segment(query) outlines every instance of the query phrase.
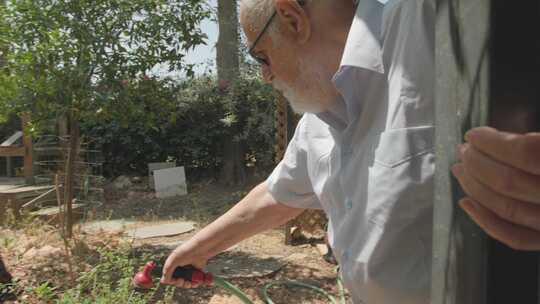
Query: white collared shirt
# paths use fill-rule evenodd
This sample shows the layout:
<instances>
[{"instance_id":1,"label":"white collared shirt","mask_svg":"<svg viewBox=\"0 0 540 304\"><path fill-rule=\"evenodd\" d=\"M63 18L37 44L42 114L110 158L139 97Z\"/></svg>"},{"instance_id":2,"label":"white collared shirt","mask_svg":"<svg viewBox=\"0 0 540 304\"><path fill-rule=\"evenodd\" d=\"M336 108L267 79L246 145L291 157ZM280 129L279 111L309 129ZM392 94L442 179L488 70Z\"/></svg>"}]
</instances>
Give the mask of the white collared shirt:
<instances>
[{"instance_id":1,"label":"white collared shirt","mask_svg":"<svg viewBox=\"0 0 540 304\"><path fill-rule=\"evenodd\" d=\"M295 208L323 208L329 218L329 241L340 264L344 282L356 303L375 304L429 303L431 267L434 155L433 148L434 97L433 93L434 73L433 55L435 8L434 0L361 0L351 27L340 67L333 80L343 99L333 109L321 114L305 114L299 123L283 159L267 180L269 191L277 201Z\"/></svg>"}]
</instances>

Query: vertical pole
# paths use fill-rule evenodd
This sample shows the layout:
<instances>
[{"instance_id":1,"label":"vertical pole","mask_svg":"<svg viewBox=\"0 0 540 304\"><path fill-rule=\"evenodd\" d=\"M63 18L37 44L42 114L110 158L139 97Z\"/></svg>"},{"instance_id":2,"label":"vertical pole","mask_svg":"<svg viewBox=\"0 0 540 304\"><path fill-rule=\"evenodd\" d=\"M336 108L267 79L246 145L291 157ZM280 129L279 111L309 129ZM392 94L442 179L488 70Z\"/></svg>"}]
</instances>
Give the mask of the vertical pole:
<instances>
[{"instance_id":1,"label":"vertical pole","mask_svg":"<svg viewBox=\"0 0 540 304\"><path fill-rule=\"evenodd\" d=\"M455 205L462 194L449 173L450 165L455 162L453 149L460 142L463 132L474 126L488 124L504 131L520 133L540 129L540 122L536 116L540 111L540 92L538 71L540 67L540 2L533 0L522 1L518 3L502 0L439 0L436 45L436 68L437 168L436 181L432 304L474 304L539 303L539 252L522 252L513 250L495 240L488 238Z\"/></svg>"},{"instance_id":2,"label":"vertical pole","mask_svg":"<svg viewBox=\"0 0 540 304\"><path fill-rule=\"evenodd\" d=\"M435 189L432 290L432 304L486 304L486 272L487 243L485 234L471 221L457 205L458 200L462 197L460 190L450 173L450 168L456 161L454 149L462 140L464 132L473 126L486 124L489 96L489 57L488 51L490 32L490 0L438 0L435 45L436 80L435 85L436 95L436 164Z\"/></svg>"},{"instance_id":3,"label":"vertical pole","mask_svg":"<svg viewBox=\"0 0 540 304\"><path fill-rule=\"evenodd\" d=\"M13 176L12 171L12 158L8 156L6 158L6 175L7 177L11 177Z\"/></svg>"}]
</instances>

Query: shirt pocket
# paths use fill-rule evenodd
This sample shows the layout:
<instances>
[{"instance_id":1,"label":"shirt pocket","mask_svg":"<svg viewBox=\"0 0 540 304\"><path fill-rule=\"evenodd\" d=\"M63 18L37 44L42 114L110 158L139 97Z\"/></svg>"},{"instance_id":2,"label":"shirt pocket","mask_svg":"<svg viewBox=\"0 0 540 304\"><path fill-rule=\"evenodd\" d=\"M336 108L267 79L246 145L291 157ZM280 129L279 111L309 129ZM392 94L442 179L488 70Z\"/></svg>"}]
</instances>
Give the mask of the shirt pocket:
<instances>
[{"instance_id":1,"label":"shirt pocket","mask_svg":"<svg viewBox=\"0 0 540 304\"><path fill-rule=\"evenodd\" d=\"M377 147L375 150L375 163L388 168L394 168L410 161L415 158L426 154L434 150L434 127L430 126L423 126L421 127L405 128L388 130L382 133Z\"/></svg>"}]
</instances>

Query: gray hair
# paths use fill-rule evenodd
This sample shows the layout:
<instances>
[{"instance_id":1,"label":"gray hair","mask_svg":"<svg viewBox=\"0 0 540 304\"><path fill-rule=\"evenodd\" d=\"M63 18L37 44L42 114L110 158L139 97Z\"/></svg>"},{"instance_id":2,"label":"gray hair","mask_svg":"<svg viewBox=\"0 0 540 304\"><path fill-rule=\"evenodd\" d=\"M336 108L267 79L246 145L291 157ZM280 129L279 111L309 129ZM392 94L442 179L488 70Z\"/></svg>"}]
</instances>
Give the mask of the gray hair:
<instances>
[{"instance_id":1,"label":"gray hair","mask_svg":"<svg viewBox=\"0 0 540 304\"><path fill-rule=\"evenodd\" d=\"M274 0L242 0L242 5L245 11L245 20L253 32L260 32L266 21L271 17L275 10ZM277 26L277 22L272 22L268 29L268 33L273 36L276 32Z\"/></svg>"}]
</instances>

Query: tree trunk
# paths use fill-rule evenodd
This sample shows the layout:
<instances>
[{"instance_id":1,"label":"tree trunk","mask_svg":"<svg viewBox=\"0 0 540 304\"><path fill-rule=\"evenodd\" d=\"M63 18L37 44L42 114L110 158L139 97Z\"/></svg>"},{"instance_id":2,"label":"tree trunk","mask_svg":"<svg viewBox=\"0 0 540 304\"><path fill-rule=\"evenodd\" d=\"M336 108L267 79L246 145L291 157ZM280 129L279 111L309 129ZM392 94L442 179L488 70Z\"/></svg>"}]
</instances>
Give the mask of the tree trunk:
<instances>
[{"instance_id":1,"label":"tree trunk","mask_svg":"<svg viewBox=\"0 0 540 304\"><path fill-rule=\"evenodd\" d=\"M0 44L0 68L4 66L7 63L5 62L7 55L6 57L7 46L2 44ZM0 0L0 8L5 7L6 3L5 4L5 0Z\"/></svg>"},{"instance_id":2,"label":"tree trunk","mask_svg":"<svg viewBox=\"0 0 540 304\"><path fill-rule=\"evenodd\" d=\"M216 59L218 80L219 85L222 90L227 90L230 85L239 78L239 42L238 25L237 4L237 0L218 0L218 11L219 35L217 45L217 55ZM244 148L241 142L233 140L234 136L238 131L233 123L224 141L223 159L224 163L220 173L221 181L227 184L238 184L245 182L244 155Z\"/></svg>"},{"instance_id":3,"label":"tree trunk","mask_svg":"<svg viewBox=\"0 0 540 304\"><path fill-rule=\"evenodd\" d=\"M217 56L216 61L218 78L221 84L225 83L229 84L238 78L239 74L239 40L238 27L237 4L237 0L218 0L218 11L219 33L217 44Z\"/></svg>"},{"instance_id":4,"label":"tree trunk","mask_svg":"<svg viewBox=\"0 0 540 304\"><path fill-rule=\"evenodd\" d=\"M65 178L64 187L64 203L66 207L64 210L66 211L64 224L67 226L65 228L66 238L72 238L73 216L72 207L74 195L75 161L77 157L78 153L79 129L78 121L75 115L71 115L70 120L70 128L69 147L67 153Z\"/></svg>"}]
</instances>

